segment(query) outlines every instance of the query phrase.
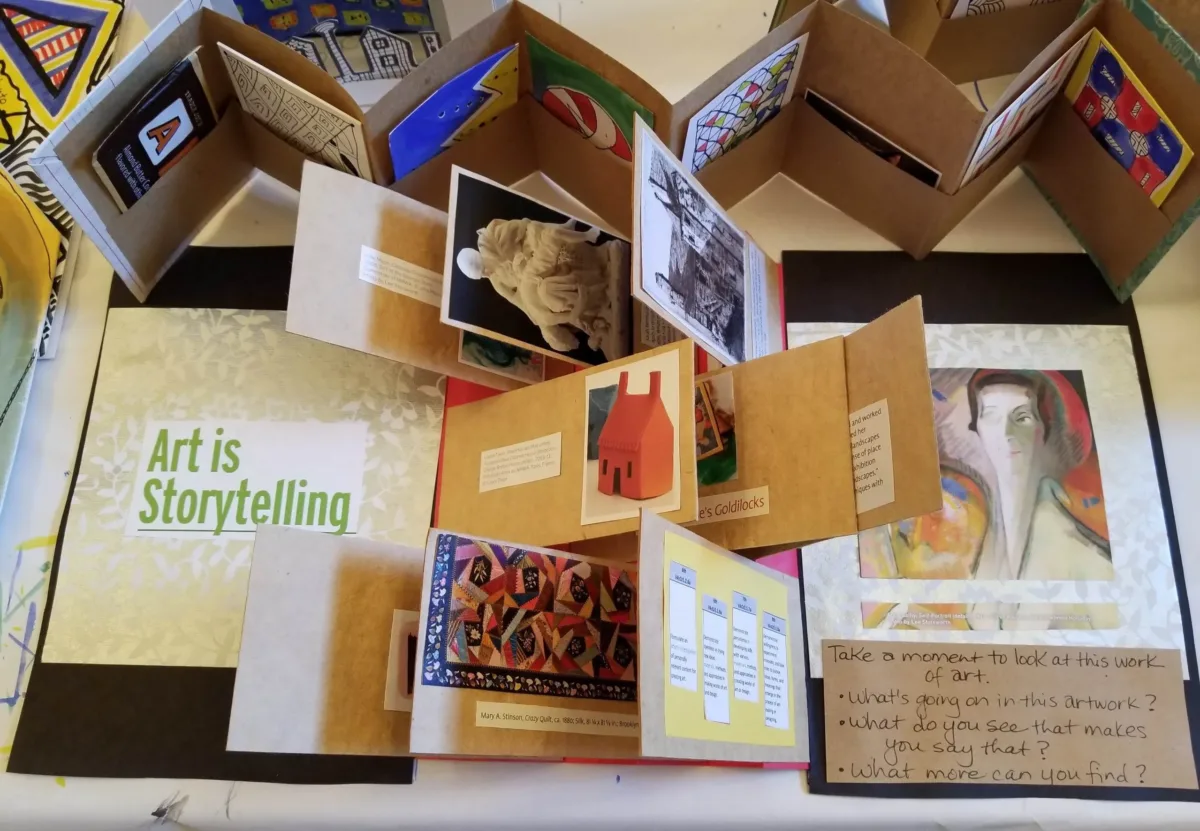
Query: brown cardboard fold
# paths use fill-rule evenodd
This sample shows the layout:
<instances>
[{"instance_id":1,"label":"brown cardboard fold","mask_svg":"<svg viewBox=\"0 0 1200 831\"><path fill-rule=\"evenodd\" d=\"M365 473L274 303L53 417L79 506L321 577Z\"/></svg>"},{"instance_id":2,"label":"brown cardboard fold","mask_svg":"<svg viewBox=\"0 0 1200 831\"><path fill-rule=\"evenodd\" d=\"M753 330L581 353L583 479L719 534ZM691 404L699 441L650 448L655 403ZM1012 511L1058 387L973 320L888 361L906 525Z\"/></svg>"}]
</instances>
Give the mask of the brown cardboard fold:
<instances>
[{"instance_id":1,"label":"brown cardboard fold","mask_svg":"<svg viewBox=\"0 0 1200 831\"><path fill-rule=\"evenodd\" d=\"M360 258L364 246L439 274L443 273L447 214L387 189L310 161L305 164L288 303L287 329L291 332L498 389L514 389L523 384L458 361L460 330L440 323L440 308L360 279Z\"/></svg>"},{"instance_id":2,"label":"brown cardboard fold","mask_svg":"<svg viewBox=\"0 0 1200 831\"><path fill-rule=\"evenodd\" d=\"M809 42L801 63L795 98L773 120L733 150L703 168L696 177L726 209L780 172L916 257L924 257L1022 158L1012 147L989 166L985 182L973 181L965 188L958 187L984 118L951 82L912 51L870 23L828 4L818 3L786 23L808 30ZM928 186L879 158L816 113L802 98L809 87L943 174L937 188ZM722 71L733 75L751 65L758 52L748 50Z\"/></svg>"},{"instance_id":3,"label":"brown cardboard fold","mask_svg":"<svg viewBox=\"0 0 1200 831\"><path fill-rule=\"evenodd\" d=\"M942 503L938 457L920 297L914 297L845 338L835 337L700 376L698 381L731 372L737 443L737 478L729 482L700 488L701 517L690 529L717 545L756 556L938 510ZM891 429L895 499L891 503L859 515L856 511L849 414L882 400L888 404ZM770 513L706 523L703 508L714 497L768 488ZM771 407L741 406L741 402L772 401Z\"/></svg>"},{"instance_id":4,"label":"brown cardboard fold","mask_svg":"<svg viewBox=\"0 0 1200 831\"><path fill-rule=\"evenodd\" d=\"M1062 96L1047 111L1044 125L1029 148L1025 163L1026 170L1091 255L1119 299L1126 300L1195 217L1200 199L1200 166L1193 160L1160 208L1156 208L1122 168L1100 146ZM1195 52L1171 32L1152 32L1123 3L1105 0L1081 18L1081 25L1094 24L1137 76L1194 151L1200 148L1200 83L1181 62ZM1196 26L1200 12L1174 4L1169 7L1180 26ZM1042 63L1054 59L1054 48L1065 48L1062 38L1040 56ZM1148 13L1139 0L1140 14Z\"/></svg>"},{"instance_id":5,"label":"brown cardboard fold","mask_svg":"<svg viewBox=\"0 0 1200 831\"><path fill-rule=\"evenodd\" d=\"M911 48L956 84L1018 72L1068 26L1078 13L1082 0L1061 0L952 19L948 17L955 0L885 0L889 25L893 36Z\"/></svg>"},{"instance_id":6,"label":"brown cardboard fold","mask_svg":"<svg viewBox=\"0 0 1200 831\"><path fill-rule=\"evenodd\" d=\"M610 153L601 151L549 113L528 95L523 97L486 127L448 149L391 186L393 190L444 211L449 209L451 169L456 165L510 187L525 177L540 171L604 220L617 234L628 239L632 234L632 170L630 164Z\"/></svg>"},{"instance_id":7,"label":"brown cardboard fold","mask_svg":"<svg viewBox=\"0 0 1200 831\"><path fill-rule=\"evenodd\" d=\"M921 298L914 297L846 337L845 350L848 411L852 413L881 401L886 401L889 413L895 498L893 502L858 515L859 530L941 510L942 500L939 460L933 416L933 399L929 376Z\"/></svg>"},{"instance_id":8,"label":"brown cardboard fold","mask_svg":"<svg viewBox=\"0 0 1200 831\"><path fill-rule=\"evenodd\" d=\"M637 517L584 524L582 519L588 403L586 384L588 376L617 369L659 355L674 355L678 361L678 433L679 509L663 514L672 521L687 522L696 518L695 441L693 415L693 341L683 340L666 346L476 402L446 408L436 525L470 535L522 541L531 545L556 545L637 530ZM481 453L561 433L560 473L549 478L480 492Z\"/></svg>"},{"instance_id":9,"label":"brown cardboard fold","mask_svg":"<svg viewBox=\"0 0 1200 831\"><path fill-rule=\"evenodd\" d=\"M737 446L737 477L734 481L700 488L700 499L768 488L771 504L770 514L715 522L698 522L690 530L717 545L732 550L764 547L787 548L799 542L852 534L857 530L848 423L846 372L843 338L837 337L771 355L700 376L699 381L728 373L733 377Z\"/></svg>"}]
</instances>

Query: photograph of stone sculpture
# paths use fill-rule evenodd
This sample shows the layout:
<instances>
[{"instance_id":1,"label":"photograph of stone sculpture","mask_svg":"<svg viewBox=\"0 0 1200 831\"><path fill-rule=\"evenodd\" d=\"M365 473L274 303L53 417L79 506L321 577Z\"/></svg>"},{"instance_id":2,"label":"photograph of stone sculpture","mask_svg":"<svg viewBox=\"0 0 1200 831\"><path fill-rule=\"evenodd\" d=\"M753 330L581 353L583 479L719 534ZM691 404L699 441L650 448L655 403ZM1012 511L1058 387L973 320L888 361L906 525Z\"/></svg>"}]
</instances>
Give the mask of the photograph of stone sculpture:
<instances>
[{"instance_id":1,"label":"photograph of stone sculpture","mask_svg":"<svg viewBox=\"0 0 1200 831\"><path fill-rule=\"evenodd\" d=\"M453 171L449 227L441 319L447 324L584 366L595 365L622 357L630 353L631 307L629 296L630 243L496 183L457 167Z\"/></svg>"}]
</instances>

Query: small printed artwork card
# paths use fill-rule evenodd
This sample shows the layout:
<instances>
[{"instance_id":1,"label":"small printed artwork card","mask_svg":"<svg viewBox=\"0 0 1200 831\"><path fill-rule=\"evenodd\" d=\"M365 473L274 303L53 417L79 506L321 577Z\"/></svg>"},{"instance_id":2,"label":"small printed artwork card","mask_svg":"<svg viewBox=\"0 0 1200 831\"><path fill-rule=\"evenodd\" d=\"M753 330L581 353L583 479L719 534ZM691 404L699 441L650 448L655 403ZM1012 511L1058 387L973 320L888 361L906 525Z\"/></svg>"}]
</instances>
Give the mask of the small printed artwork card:
<instances>
[{"instance_id":1,"label":"small printed artwork card","mask_svg":"<svg viewBox=\"0 0 1200 831\"><path fill-rule=\"evenodd\" d=\"M222 43L217 43L242 109L278 137L315 160L339 170L369 180L373 179L361 121L345 113L294 83Z\"/></svg>"},{"instance_id":2,"label":"small printed artwork card","mask_svg":"<svg viewBox=\"0 0 1200 831\"><path fill-rule=\"evenodd\" d=\"M518 101L518 47L513 45L487 58L444 84L394 127L389 134L389 148L395 179L400 179L455 143L461 141L491 121Z\"/></svg>"},{"instance_id":3,"label":"small printed artwork card","mask_svg":"<svg viewBox=\"0 0 1200 831\"><path fill-rule=\"evenodd\" d=\"M583 65L558 53L527 33L526 46L529 54L533 98L564 123L577 131L599 149L606 150L627 161L632 159L635 123L639 118L654 126L654 113L615 85Z\"/></svg>"},{"instance_id":4,"label":"small printed artwork card","mask_svg":"<svg viewBox=\"0 0 1200 831\"><path fill-rule=\"evenodd\" d=\"M1033 5L1040 5L1058 2L1061 0L958 0L950 15L951 19L972 16L977 16L993 14Z\"/></svg>"},{"instance_id":5,"label":"small printed artwork card","mask_svg":"<svg viewBox=\"0 0 1200 831\"><path fill-rule=\"evenodd\" d=\"M724 365L731 365L782 350L782 300L774 266L756 244L737 228L722 209L644 123L639 121L636 128L633 295L659 316L697 342Z\"/></svg>"},{"instance_id":6,"label":"small printed artwork card","mask_svg":"<svg viewBox=\"0 0 1200 831\"><path fill-rule=\"evenodd\" d=\"M545 379L545 357L541 354L465 330L460 330L459 361L493 374L526 383L536 383Z\"/></svg>"},{"instance_id":7,"label":"small printed artwork card","mask_svg":"<svg viewBox=\"0 0 1200 831\"><path fill-rule=\"evenodd\" d=\"M93 167L121 210L129 210L151 187L216 127L217 119L208 91L199 57L200 46L180 61L150 89L101 142L93 155Z\"/></svg>"},{"instance_id":8,"label":"small printed artwork card","mask_svg":"<svg viewBox=\"0 0 1200 831\"><path fill-rule=\"evenodd\" d=\"M1084 120L1094 137L1127 172L1157 207L1161 206L1192 159L1193 152L1150 93L1103 35L1093 29L1066 90L1066 95L1076 113Z\"/></svg>"},{"instance_id":9,"label":"small printed artwork card","mask_svg":"<svg viewBox=\"0 0 1200 831\"><path fill-rule=\"evenodd\" d=\"M418 649L412 710L412 751L417 754L558 759L565 758L638 758L638 655L641 642L637 564L600 559L433 528L427 543L417 643Z\"/></svg>"},{"instance_id":10,"label":"small printed artwork card","mask_svg":"<svg viewBox=\"0 0 1200 831\"><path fill-rule=\"evenodd\" d=\"M581 366L597 365L626 356L631 352L632 318L629 294L630 242L560 212L514 190L455 166L452 171L449 232L447 238L441 312L442 323Z\"/></svg>"},{"instance_id":11,"label":"small printed artwork card","mask_svg":"<svg viewBox=\"0 0 1200 831\"><path fill-rule=\"evenodd\" d=\"M746 139L772 118L791 101L800 72L800 65L807 39L807 33L785 45L758 63L725 89L690 119L684 145L685 163L691 173L696 173Z\"/></svg>"},{"instance_id":12,"label":"small printed artwork card","mask_svg":"<svg viewBox=\"0 0 1200 831\"><path fill-rule=\"evenodd\" d=\"M1066 82L1088 39L1088 35L1084 35L1045 70L1018 96L988 123L973 152L962 181L963 186L969 182L1004 150L1044 111Z\"/></svg>"},{"instance_id":13,"label":"small printed artwork card","mask_svg":"<svg viewBox=\"0 0 1200 831\"><path fill-rule=\"evenodd\" d=\"M931 187L937 188L941 178L941 173L891 141L812 89L807 89L804 96L805 102L824 118L852 139L880 158Z\"/></svg>"},{"instance_id":14,"label":"small printed artwork card","mask_svg":"<svg viewBox=\"0 0 1200 831\"><path fill-rule=\"evenodd\" d=\"M694 399L694 342L684 340L620 360L447 409L436 525L482 536L522 540L537 545L555 545L636 531L640 511L651 510L683 523L696 519L696 470L694 422L690 416Z\"/></svg>"}]
</instances>

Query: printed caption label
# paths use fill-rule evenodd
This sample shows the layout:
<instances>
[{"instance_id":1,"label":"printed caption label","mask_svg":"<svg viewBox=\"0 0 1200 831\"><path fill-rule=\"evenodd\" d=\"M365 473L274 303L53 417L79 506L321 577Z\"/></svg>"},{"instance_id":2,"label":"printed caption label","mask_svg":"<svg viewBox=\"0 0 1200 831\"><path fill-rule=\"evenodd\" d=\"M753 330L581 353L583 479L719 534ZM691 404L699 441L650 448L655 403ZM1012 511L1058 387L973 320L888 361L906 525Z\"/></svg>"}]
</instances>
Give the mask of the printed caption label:
<instances>
[{"instance_id":1,"label":"printed caption label","mask_svg":"<svg viewBox=\"0 0 1200 831\"><path fill-rule=\"evenodd\" d=\"M363 245L361 249L359 271L359 279L429 305L440 307L443 287L443 275Z\"/></svg>"},{"instance_id":2,"label":"printed caption label","mask_svg":"<svg viewBox=\"0 0 1200 831\"><path fill-rule=\"evenodd\" d=\"M739 700L754 703L758 702L758 639L757 602L752 598L735 591L733 595L732 634L733 676L734 697Z\"/></svg>"},{"instance_id":3,"label":"printed caption label","mask_svg":"<svg viewBox=\"0 0 1200 831\"><path fill-rule=\"evenodd\" d=\"M668 583L670 684L691 691L697 691L698 661L696 623L696 571L673 561L670 565L670 579Z\"/></svg>"},{"instance_id":4,"label":"printed caption label","mask_svg":"<svg viewBox=\"0 0 1200 831\"><path fill-rule=\"evenodd\" d=\"M481 493L555 477L560 474L561 456L561 432L534 439L481 452L479 491Z\"/></svg>"},{"instance_id":5,"label":"printed caption label","mask_svg":"<svg viewBox=\"0 0 1200 831\"><path fill-rule=\"evenodd\" d=\"M857 514L861 514L894 501L894 484L889 412L886 398L850 414L849 418Z\"/></svg>"},{"instance_id":6,"label":"printed caption label","mask_svg":"<svg viewBox=\"0 0 1200 831\"><path fill-rule=\"evenodd\" d=\"M710 721L728 724L730 720L728 664L728 607L726 603L709 595L704 595L702 608L703 630L703 661L705 718Z\"/></svg>"},{"instance_id":7,"label":"printed caption label","mask_svg":"<svg viewBox=\"0 0 1200 831\"><path fill-rule=\"evenodd\" d=\"M770 513L769 492L768 485L756 488L716 495L703 496L698 499L698 518L687 525L691 526L723 521L766 515Z\"/></svg>"},{"instance_id":8,"label":"printed caption label","mask_svg":"<svg viewBox=\"0 0 1200 831\"><path fill-rule=\"evenodd\" d=\"M764 611L762 629L764 719L767 726L784 730L790 729L789 712L789 691L787 661L786 620Z\"/></svg>"},{"instance_id":9,"label":"printed caption label","mask_svg":"<svg viewBox=\"0 0 1200 831\"><path fill-rule=\"evenodd\" d=\"M640 736L640 722L637 716L599 711L489 702L478 702L476 708L475 727L600 735L635 738Z\"/></svg>"}]
</instances>

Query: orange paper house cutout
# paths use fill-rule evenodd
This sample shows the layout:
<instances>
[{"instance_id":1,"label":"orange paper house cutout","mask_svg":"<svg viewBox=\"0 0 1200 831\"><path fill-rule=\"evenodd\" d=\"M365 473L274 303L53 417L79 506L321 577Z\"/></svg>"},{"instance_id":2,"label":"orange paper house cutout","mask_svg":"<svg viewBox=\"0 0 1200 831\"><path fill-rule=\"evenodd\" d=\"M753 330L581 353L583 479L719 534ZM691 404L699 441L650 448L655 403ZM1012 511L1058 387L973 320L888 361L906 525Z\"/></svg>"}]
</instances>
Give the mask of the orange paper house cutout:
<instances>
[{"instance_id":1,"label":"orange paper house cutout","mask_svg":"<svg viewBox=\"0 0 1200 831\"><path fill-rule=\"evenodd\" d=\"M675 442L673 425L660 396L661 372L651 371L649 392L644 394L628 393L628 372L623 371L620 375L617 397L598 439L599 461L598 489L601 493L636 499L647 499L660 496L670 491L673 485L673 478Z\"/></svg>"}]
</instances>

